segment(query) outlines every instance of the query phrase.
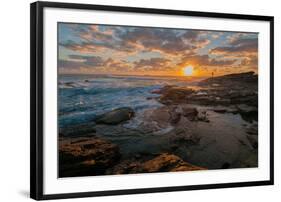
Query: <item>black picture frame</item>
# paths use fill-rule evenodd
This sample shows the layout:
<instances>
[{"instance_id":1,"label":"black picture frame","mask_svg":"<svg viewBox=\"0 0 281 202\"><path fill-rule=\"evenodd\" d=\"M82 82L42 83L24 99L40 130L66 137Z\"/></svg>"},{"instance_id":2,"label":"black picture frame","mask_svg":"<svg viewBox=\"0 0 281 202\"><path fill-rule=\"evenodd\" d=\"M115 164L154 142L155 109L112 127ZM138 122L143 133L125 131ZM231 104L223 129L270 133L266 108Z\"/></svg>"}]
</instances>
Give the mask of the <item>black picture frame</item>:
<instances>
[{"instance_id":1,"label":"black picture frame","mask_svg":"<svg viewBox=\"0 0 281 202\"><path fill-rule=\"evenodd\" d=\"M95 5L68 3L46 2L36 2L31 4L30 11L30 44L31 48L30 57L31 64L30 77L30 118L30 191L30 197L37 200L70 198L112 195L133 194L163 192L180 191L206 189L237 187L268 185L274 185L274 98L274 17L270 16L248 15L221 13L187 11L177 10L142 8L113 6ZM270 23L270 97L267 99L270 99L270 157L270 179L265 181L256 181L232 183L210 184L185 186L163 187L124 190L102 191L75 193L45 195L43 191L43 109L44 102L43 101L43 28L43 9L47 7L52 8L72 9L91 10L112 11L136 13L158 14L186 16L209 17L245 20L266 21Z\"/></svg>"}]
</instances>

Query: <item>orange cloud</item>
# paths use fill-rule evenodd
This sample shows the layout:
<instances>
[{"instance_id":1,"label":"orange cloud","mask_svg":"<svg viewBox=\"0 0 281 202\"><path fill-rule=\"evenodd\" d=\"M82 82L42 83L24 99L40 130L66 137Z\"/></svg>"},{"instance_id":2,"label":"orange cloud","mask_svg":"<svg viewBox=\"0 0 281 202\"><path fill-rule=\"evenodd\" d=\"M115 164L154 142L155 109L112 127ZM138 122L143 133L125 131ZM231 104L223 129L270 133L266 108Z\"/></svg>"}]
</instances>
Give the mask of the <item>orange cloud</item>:
<instances>
[{"instance_id":1,"label":"orange cloud","mask_svg":"<svg viewBox=\"0 0 281 202\"><path fill-rule=\"evenodd\" d=\"M136 74L141 72L145 75L145 71L154 74L168 74L177 75L185 65L193 65L199 76L212 71L216 71L220 72L227 71L237 71L242 68L257 68L258 52L258 45L257 34L238 33L234 33L215 31L207 31L142 27L117 26L95 25L78 25L76 26L72 25L73 32L66 39L62 38L59 42L59 48L64 47L60 53L65 49L71 51L72 55L65 53L65 56L59 60L59 68L66 70L76 71L93 72L114 72ZM145 57L140 53L148 53ZM128 56L135 59L128 60Z\"/></svg>"}]
</instances>

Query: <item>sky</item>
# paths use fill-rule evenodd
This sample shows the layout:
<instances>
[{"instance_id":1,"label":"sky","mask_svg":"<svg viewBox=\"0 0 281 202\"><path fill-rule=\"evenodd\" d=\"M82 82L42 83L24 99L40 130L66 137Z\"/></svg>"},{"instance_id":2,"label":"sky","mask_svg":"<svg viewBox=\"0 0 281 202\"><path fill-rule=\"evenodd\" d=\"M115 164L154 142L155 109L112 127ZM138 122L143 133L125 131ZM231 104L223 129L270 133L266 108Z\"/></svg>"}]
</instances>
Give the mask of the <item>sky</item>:
<instances>
[{"instance_id":1,"label":"sky","mask_svg":"<svg viewBox=\"0 0 281 202\"><path fill-rule=\"evenodd\" d=\"M222 75L250 71L258 72L258 33L247 33L182 29L146 27L121 26L113 25L99 25L64 23L58 23L58 68L60 74L108 74L131 75L172 76L185 76L184 71L186 67L192 67L192 74L189 76L200 77L207 77L213 75Z\"/></svg>"}]
</instances>

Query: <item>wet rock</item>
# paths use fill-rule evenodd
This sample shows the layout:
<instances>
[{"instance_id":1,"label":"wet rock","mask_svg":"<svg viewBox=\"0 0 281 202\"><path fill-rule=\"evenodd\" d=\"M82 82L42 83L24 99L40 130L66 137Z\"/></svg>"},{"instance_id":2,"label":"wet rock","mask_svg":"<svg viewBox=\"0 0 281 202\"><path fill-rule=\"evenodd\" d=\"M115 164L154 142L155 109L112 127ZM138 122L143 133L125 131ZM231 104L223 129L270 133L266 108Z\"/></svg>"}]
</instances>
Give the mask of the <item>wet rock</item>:
<instances>
[{"instance_id":1,"label":"wet rock","mask_svg":"<svg viewBox=\"0 0 281 202\"><path fill-rule=\"evenodd\" d=\"M247 114L245 113L248 113L257 112L257 108L252 106L249 106L245 104L241 104L236 106L239 112Z\"/></svg>"},{"instance_id":2,"label":"wet rock","mask_svg":"<svg viewBox=\"0 0 281 202\"><path fill-rule=\"evenodd\" d=\"M238 112L237 108L235 106L229 105L231 106L227 106L223 107L219 106L212 108L208 109L212 111L213 111L217 113L222 113L220 114L228 113L237 114Z\"/></svg>"},{"instance_id":3,"label":"wet rock","mask_svg":"<svg viewBox=\"0 0 281 202\"><path fill-rule=\"evenodd\" d=\"M174 85L167 85L165 86L160 89L155 89L150 92L150 93L155 94L161 94L174 87L178 87Z\"/></svg>"},{"instance_id":4,"label":"wet rock","mask_svg":"<svg viewBox=\"0 0 281 202\"><path fill-rule=\"evenodd\" d=\"M251 124L251 125L246 127L246 133L250 135L258 135L258 125L256 124Z\"/></svg>"},{"instance_id":5,"label":"wet rock","mask_svg":"<svg viewBox=\"0 0 281 202\"><path fill-rule=\"evenodd\" d=\"M167 134L171 135L181 133L189 133L191 124L190 121L196 121L209 122L208 115L206 111L198 110L197 108L191 107L184 105L179 104L177 105L173 105L163 106L156 109L151 110L147 110L144 114L143 122L138 126L138 130L142 131L146 131L147 133L162 134Z\"/></svg>"},{"instance_id":6,"label":"wet rock","mask_svg":"<svg viewBox=\"0 0 281 202\"><path fill-rule=\"evenodd\" d=\"M205 94L192 94L192 96L188 97L189 102L200 104L209 105L223 105L225 106L239 104L246 104L252 106L256 106L257 108L258 102L258 97L257 92L258 84L257 86L258 79L257 75L254 74L254 72L245 72L247 73L232 74L221 76L209 78L202 81L197 85L205 88Z\"/></svg>"},{"instance_id":7,"label":"wet rock","mask_svg":"<svg viewBox=\"0 0 281 202\"><path fill-rule=\"evenodd\" d=\"M213 109L214 112L221 113L226 113L227 111L227 109L223 108L216 108L218 109Z\"/></svg>"},{"instance_id":8,"label":"wet rock","mask_svg":"<svg viewBox=\"0 0 281 202\"><path fill-rule=\"evenodd\" d=\"M168 133L167 134L170 138L171 147L177 147L174 145L179 145L177 146L184 145L191 145L198 144L200 140L200 137L193 133L192 130L193 129L192 126L191 122L186 118L184 117L182 117L180 121L175 125L175 128Z\"/></svg>"},{"instance_id":9,"label":"wet rock","mask_svg":"<svg viewBox=\"0 0 281 202\"><path fill-rule=\"evenodd\" d=\"M198 90L195 94L196 96L200 96L205 95L203 96L208 95L208 93L205 89L205 91L201 90Z\"/></svg>"},{"instance_id":10,"label":"wet rock","mask_svg":"<svg viewBox=\"0 0 281 202\"><path fill-rule=\"evenodd\" d=\"M198 121L209 122L210 122L208 118L208 115L206 111L200 111L197 116Z\"/></svg>"},{"instance_id":11,"label":"wet rock","mask_svg":"<svg viewBox=\"0 0 281 202\"><path fill-rule=\"evenodd\" d=\"M200 137L194 134L189 130L185 130L187 129L180 127L182 128L177 128L171 132L175 133L173 134L175 135L171 135L170 140L172 144L172 149L175 149L181 145L194 145L199 143L200 139Z\"/></svg>"},{"instance_id":12,"label":"wet rock","mask_svg":"<svg viewBox=\"0 0 281 202\"><path fill-rule=\"evenodd\" d=\"M247 73L235 74L226 75L217 77L209 78L200 82L199 83L200 88L196 90L189 88L172 86L174 87L167 87L156 92L163 95L159 99L160 102L167 105L185 103L189 104L212 105L219 105L226 106L240 104L245 104L257 107L258 103L257 86L257 76L252 71Z\"/></svg>"},{"instance_id":13,"label":"wet rock","mask_svg":"<svg viewBox=\"0 0 281 202\"><path fill-rule=\"evenodd\" d=\"M184 171L205 170L204 168L193 165L184 161L179 157L173 154L165 153L163 153L149 160L143 162L139 161L131 160L126 160L117 165L113 168L108 170L107 173L110 174L116 174L137 173L148 173L163 172Z\"/></svg>"},{"instance_id":14,"label":"wet rock","mask_svg":"<svg viewBox=\"0 0 281 202\"><path fill-rule=\"evenodd\" d=\"M59 135L65 137L78 137L83 136L87 134L88 135L96 132L95 125L95 124L93 121L92 123L80 124L72 125L67 127L61 128L59 128Z\"/></svg>"},{"instance_id":15,"label":"wet rock","mask_svg":"<svg viewBox=\"0 0 281 202\"><path fill-rule=\"evenodd\" d=\"M184 107L183 106L182 111L183 116L187 117L189 120L195 120L197 118L198 114L198 110L196 108L192 107Z\"/></svg>"},{"instance_id":16,"label":"wet rock","mask_svg":"<svg viewBox=\"0 0 281 202\"><path fill-rule=\"evenodd\" d=\"M162 90L162 95L159 100L160 102L164 104L168 104L185 103L186 101L187 96L194 92L195 91L190 88L178 87L171 87L164 90Z\"/></svg>"},{"instance_id":17,"label":"wet rock","mask_svg":"<svg viewBox=\"0 0 281 202\"><path fill-rule=\"evenodd\" d=\"M166 153L164 153L142 164L141 168L142 172L159 172L178 171L186 171L199 170L203 170L205 169L197 166L195 166L184 161L179 157L175 155Z\"/></svg>"},{"instance_id":18,"label":"wet rock","mask_svg":"<svg viewBox=\"0 0 281 202\"><path fill-rule=\"evenodd\" d=\"M150 92L150 93L155 94L161 94L162 92L162 90L160 89L155 89L151 91Z\"/></svg>"},{"instance_id":19,"label":"wet rock","mask_svg":"<svg viewBox=\"0 0 281 202\"><path fill-rule=\"evenodd\" d=\"M95 136L90 137L68 138L60 138L59 143L59 177L83 176L98 175L104 174L106 169L112 166L119 160L120 156L119 150L118 146L107 141L99 138Z\"/></svg>"},{"instance_id":20,"label":"wet rock","mask_svg":"<svg viewBox=\"0 0 281 202\"><path fill-rule=\"evenodd\" d=\"M171 115L178 116L182 116L186 118L190 121L200 121L209 122L207 111L203 110L200 109L200 110L195 107L191 107L187 105L183 104L179 104L172 110L170 110ZM178 118L176 123L180 121L180 119Z\"/></svg>"},{"instance_id":21,"label":"wet rock","mask_svg":"<svg viewBox=\"0 0 281 202\"><path fill-rule=\"evenodd\" d=\"M126 107L122 107L124 108L119 108L112 111L106 113L96 118L95 121L98 124L104 124L115 125L125 121L129 120L134 116L134 112L132 108Z\"/></svg>"},{"instance_id":22,"label":"wet rock","mask_svg":"<svg viewBox=\"0 0 281 202\"><path fill-rule=\"evenodd\" d=\"M217 97L215 103L218 105L230 105L231 104L231 100L227 98L220 98L218 99Z\"/></svg>"},{"instance_id":23,"label":"wet rock","mask_svg":"<svg viewBox=\"0 0 281 202\"><path fill-rule=\"evenodd\" d=\"M245 104L241 104L236 106L239 114L241 115L244 120L251 122L254 120L257 121L258 119L258 108L254 106L250 106Z\"/></svg>"},{"instance_id":24,"label":"wet rock","mask_svg":"<svg viewBox=\"0 0 281 202\"><path fill-rule=\"evenodd\" d=\"M247 134L247 138L254 149L258 149L258 136L248 135Z\"/></svg>"},{"instance_id":25,"label":"wet rock","mask_svg":"<svg viewBox=\"0 0 281 202\"><path fill-rule=\"evenodd\" d=\"M68 87L75 88L73 87L77 87L75 82L65 82L64 85Z\"/></svg>"},{"instance_id":26,"label":"wet rock","mask_svg":"<svg viewBox=\"0 0 281 202\"><path fill-rule=\"evenodd\" d=\"M144 111L144 121L140 124L139 129L141 131L146 131L146 133L150 133L164 130L169 128L172 127L171 124L171 115L170 110L167 106L163 106L156 109Z\"/></svg>"},{"instance_id":27,"label":"wet rock","mask_svg":"<svg viewBox=\"0 0 281 202\"><path fill-rule=\"evenodd\" d=\"M180 112L182 111L178 110L178 107L173 107L169 110L170 116L170 123L174 125L175 124L179 122L181 118L182 113Z\"/></svg>"},{"instance_id":28,"label":"wet rock","mask_svg":"<svg viewBox=\"0 0 281 202\"><path fill-rule=\"evenodd\" d=\"M228 113L237 114L238 114L238 111L236 107L230 106L227 110Z\"/></svg>"},{"instance_id":29,"label":"wet rock","mask_svg":"<svg viewBox=\"0 0 281 202\"><path fill-rule=\"evenodd\" d=\"M175 124L179 122L181 118L181 114L176 112L174 113L172 113L170 119L171 124Z\"/></svg>"},{"instance_id":30,"label":"wet rock","mask_svg":"<svg viewBox=\"0 0 281 202\"><path fill-rule=\"evenodd\" d=\"M186 101L186 103L194 104L207 105L229 105L231 104L231 100L228 98L224 97L225 92L217 92L212 89L209 89L207 94L203 95L199 95L196 93L190 94L192 95L187 96Z\"/></svg>"}]
</instances>

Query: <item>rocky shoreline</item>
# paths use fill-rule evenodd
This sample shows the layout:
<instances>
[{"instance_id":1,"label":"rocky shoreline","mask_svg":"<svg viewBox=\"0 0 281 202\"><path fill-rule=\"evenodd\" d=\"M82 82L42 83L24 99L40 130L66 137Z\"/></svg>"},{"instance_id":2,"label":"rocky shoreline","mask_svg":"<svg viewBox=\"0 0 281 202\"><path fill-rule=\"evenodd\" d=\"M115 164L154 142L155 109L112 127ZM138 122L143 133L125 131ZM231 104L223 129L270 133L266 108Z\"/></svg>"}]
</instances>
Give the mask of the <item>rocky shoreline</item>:
<instances>
[{"instance_id":1,"label":"rocky shoreline","mask_svg":"<svg viewBox=\"0 0 281 202\"><path fill-rule=\"evenodd\" d=\"M258 166L258 123L258 77L252 72L240 73L205 79L193 87L167 86L151 92L160 96L147 99L155 99L163 105L157 108L144 111L141 121L134 129L128 125L139 117L132 108L126 107L115 109L95 118L91 122L59 129L59 177L65 177L99 175L181 171L254 167Z\"/></svg>"}]
</instances>

